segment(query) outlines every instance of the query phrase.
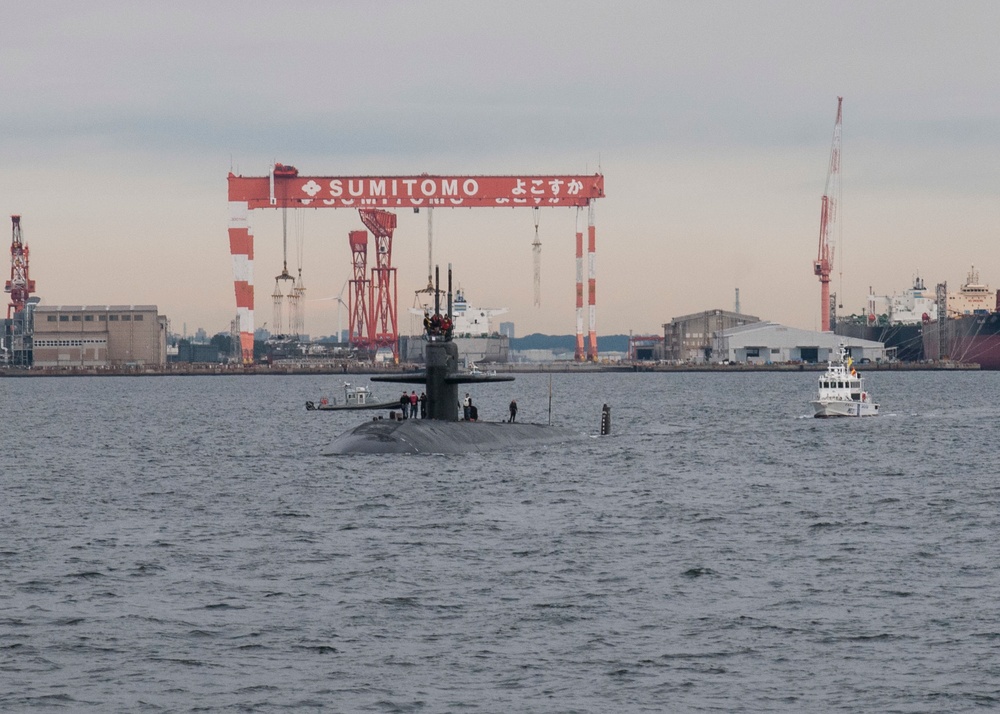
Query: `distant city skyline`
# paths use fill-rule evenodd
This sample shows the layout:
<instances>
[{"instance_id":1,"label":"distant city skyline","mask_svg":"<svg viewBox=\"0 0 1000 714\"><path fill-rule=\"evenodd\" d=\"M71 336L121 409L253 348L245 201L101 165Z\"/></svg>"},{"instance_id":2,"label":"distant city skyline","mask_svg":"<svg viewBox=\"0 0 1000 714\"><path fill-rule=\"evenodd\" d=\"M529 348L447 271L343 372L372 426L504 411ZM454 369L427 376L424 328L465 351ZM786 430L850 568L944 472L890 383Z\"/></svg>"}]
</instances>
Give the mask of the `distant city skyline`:
<instances>
[{"instance_id":1,"label":"distant city skyline","mask_svg":"<svg viewBox=\"0 0 1000 714\"><path fill-rule=\"evenodd\" d=\"M863 311L869 288L882 295L903 291L918 272L928 284L960 285L974 264L983 282L1000 288L998 225L1000 95L991 89L998 85L1000 5L990 2L839 2L569 3L359 2L130 5L101 1L7 6L0 15L10 32L3 46L0 215L19 214L38 294L46 304L155 304L174 326L184 323L226 333L236 312L227 231L226 173L263 176L278 161L311 175L604 173L607 196L596 203L597 334L655 333L674 316L733 306L737 287L743 312L799 328L819 328L819 284L812 272L837 96L844 96L843 207L833 289L847 313ZM434 262L452 265L472 304L507 308L520 333L575 333L574 209L541 211L541 306L533 304L532 211L496 210L434 213ZM284 263L304 273L306 333L331 336L347 315L337 307L352 269L346 234L362 227L355 211L308 211L289 221L285 254L281 213L254 211L256 327L271 322L270 294ZM406 312L427 282L427 212L399 211L393 253L399 276L399 330L411 332Z\"/></svg>"}]
</instances>

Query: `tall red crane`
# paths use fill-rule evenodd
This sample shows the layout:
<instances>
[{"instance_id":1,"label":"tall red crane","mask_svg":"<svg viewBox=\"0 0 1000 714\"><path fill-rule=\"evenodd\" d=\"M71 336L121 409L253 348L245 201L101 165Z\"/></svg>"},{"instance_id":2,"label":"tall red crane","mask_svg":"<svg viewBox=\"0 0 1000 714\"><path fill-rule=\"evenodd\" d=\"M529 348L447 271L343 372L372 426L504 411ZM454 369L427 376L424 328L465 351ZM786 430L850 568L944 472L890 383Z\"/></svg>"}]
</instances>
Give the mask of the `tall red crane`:
<instances>
[{"instance_id":1,"label":"tall red crane","mask_svg":"<svg viewBox=\"0 0 1000 714\"><path fill-rule=\"evenodd\" d=\"M386 347L392 350L394 361L398 362L397 290L396 271L391 265L392 236L397 223L397 217L395 213L379 209L358 209L362 221L375 238L376 265L372 269L370 304L369 339L372 348L376 350Z\"/></svg>"},{"instance_id":2,"label":"tall red crane","mask_svg":"<svg viewBox=\"0 0 1000 714\"><path fill-rule=\"evenodd\" d=\"M368 297L370 282L367 276L367 261L368 233L364 230L357 230L349 232L349 241L352 254L353 279L349 281L350 289L348 298L349 325L348 342L352 346L367 350L370 346L369 337L369 320Z\"/></svg>"},{"instance_id":3,"label":"tall red crane","mask_svg":"<svg viewBox=\"0 0 1000 714\"><path fill-rule=\"evenodd\" d=\"M29 278L29 248L24 245L22 240L19 215L12 215L11 274L10 280L6 281L4 290L11 295L7 313L8 320L25 308L31 293L35 292L35 281Z\"/></svg>"},{"instance_id":4,"label":"tall red crane","mask_svg":"<svg viewBox=\"0 0 1000 714\"><path fill-rule=\"evenodd\" d=\"M842 97L838 97L838 105L825 191L822 198L818 256L813 265L815 275L819 276L821 287L821 330L825 332L831 331L832 318L834 311L830 296L830 277L833 269L837 236L835 232L841 195L840 176L842 119Z\"/></svg>"}]
</instances>

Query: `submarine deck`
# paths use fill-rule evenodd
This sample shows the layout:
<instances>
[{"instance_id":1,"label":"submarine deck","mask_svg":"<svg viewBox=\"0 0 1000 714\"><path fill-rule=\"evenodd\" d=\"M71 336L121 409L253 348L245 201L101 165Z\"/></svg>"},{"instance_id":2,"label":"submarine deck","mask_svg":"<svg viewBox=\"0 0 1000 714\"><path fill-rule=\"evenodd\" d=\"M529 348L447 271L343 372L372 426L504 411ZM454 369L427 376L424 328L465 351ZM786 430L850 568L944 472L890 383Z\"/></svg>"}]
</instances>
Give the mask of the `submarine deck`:
<instances>
[{"instance_id":1,"label":"submarine deck","mask_svg":"<svg viewBox=\"0 0 1000 714\"><path fill-rule=\"evenodd\" d=\"M337 437L323 455L408 453L419 454L451 454L522 448L526 446L556 443L574 438L578 435L571 430L540 424L522 423L422 420L411 419L402 421L388 420L375 420L364 423Z\"/></svg>"}]
</instances>

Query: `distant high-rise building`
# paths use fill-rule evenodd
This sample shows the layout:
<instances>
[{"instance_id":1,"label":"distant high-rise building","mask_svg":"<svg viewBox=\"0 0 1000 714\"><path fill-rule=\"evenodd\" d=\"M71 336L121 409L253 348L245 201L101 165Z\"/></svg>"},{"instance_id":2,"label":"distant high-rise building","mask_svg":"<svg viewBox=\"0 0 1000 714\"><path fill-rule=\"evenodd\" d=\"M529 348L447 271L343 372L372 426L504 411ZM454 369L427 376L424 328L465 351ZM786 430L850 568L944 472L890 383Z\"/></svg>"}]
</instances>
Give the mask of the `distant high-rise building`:
<instances>
[{"instance_id":1,"label":"distant high-rise building","mask_svg":"<svg viewBox=\"0 0 1000 714\"><path fill-rule=\"evenodd\" d=\"M507 338L512 339L515 337L515 324L512 322L501 322L499 325L499 333Z\"/></svg>"}]
</instances>

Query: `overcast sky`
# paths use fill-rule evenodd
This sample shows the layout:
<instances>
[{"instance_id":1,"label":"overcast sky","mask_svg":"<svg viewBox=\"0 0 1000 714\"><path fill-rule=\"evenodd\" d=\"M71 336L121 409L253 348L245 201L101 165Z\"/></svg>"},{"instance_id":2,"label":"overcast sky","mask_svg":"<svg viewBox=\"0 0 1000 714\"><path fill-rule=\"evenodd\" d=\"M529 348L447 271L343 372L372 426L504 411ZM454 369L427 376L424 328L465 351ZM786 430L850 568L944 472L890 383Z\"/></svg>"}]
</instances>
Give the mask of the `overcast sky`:
<instances>
[{"instance_id":1,"label":"overcast sky","mask_svg":"<svg viewBox=\"0 0 1000 714\"><path fill-rule=\"evenodd\" d=\"M658 333L671 317L713 308L731 309L739 287L743 312L796 327L819 328L819 285L812 271L838 95L844 97L841 239L834 283L846 312L861 312L870 286L880 295L904 290L916 275L957 288L974 264L984 282L1000 288L1000 150L1000 2L538 2L91 2L0 4L4 39L0 46L0 214L20 214L39 295L46 304L157 304L175 331L226 331L236 310L228 241L227 173L264 176L274 161L295 165L305 175L500 174L604 173L607 197L597 203L597 333ZM575 331L574 209L540 212L542 307L533 306L532 212L512 209L436 210L434 217L434 262L451 263L472 304L508 308L518 333ZM306 211L301 231L289 229L288 267L302 270L307 293L306 332L331 335L337 328L336 297L351 274L347 232L363 227L355 211ZM403 212L393 241L402 309L410 306L427 273L427 216ZM270 294L283 260L280 213L254 211L257 327L272 320Z\"/></svg>"}]
</instances>

